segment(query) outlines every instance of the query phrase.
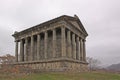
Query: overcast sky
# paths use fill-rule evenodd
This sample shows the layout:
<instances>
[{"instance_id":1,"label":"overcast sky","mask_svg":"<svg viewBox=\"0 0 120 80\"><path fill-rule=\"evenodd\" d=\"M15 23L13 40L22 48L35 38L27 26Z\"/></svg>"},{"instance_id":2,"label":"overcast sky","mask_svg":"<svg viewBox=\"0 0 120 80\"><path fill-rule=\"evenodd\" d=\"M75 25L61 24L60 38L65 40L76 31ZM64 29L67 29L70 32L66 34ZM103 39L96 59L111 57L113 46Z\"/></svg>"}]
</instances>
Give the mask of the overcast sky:
<instances>
[{"instance_id":1,"label":"overcast sky","mask_svg":"<svg viewBox=\"0 0 120 80\"><path fill-rule=\"evenodd\" d=\"M0 55L3 55L8 53L14 55L14 39L11 35L15 32L13 31L20 31L28 28L41 23L49 20L62 15L68 15L72 16L75 14L77 14L83 24L89 35L86 42L87 56L92 57L98 59L102 62L102 65L109 65L113 63L120 63L120 0L0 0Z\"/></svg>"}]
</instances>

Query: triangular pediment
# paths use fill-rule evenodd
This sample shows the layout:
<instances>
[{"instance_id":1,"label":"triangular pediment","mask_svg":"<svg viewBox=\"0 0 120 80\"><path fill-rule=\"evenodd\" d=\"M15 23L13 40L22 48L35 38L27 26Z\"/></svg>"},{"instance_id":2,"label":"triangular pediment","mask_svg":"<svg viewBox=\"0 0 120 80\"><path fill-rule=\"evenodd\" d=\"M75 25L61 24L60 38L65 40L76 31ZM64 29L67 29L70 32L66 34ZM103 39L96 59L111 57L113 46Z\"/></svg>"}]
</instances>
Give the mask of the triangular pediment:
<instances>
[{"instance_id":1,"label":"triangular pediment","mask_svg":"<svg viewBox=\"0 0 120 80\"><path fill-rule=\"evenodd\" d=\"M71 20L73 19L67 19L66 22L74 27L75 27L81 31L82 33L86 34L87 37L88 35L84 27L79 19Z\"/></svg>"},{"instance_id":2,"label":"triangular pediment","mask_svg":"<svg viewBox=\"0 0 120 80\"><path fill-rule=\"evenodd\" d=\"M73 26L77 28L81 31L82 31L79 25L76 21L68 21L73 25L75 25Z\"/></svg>"}]
</instances>

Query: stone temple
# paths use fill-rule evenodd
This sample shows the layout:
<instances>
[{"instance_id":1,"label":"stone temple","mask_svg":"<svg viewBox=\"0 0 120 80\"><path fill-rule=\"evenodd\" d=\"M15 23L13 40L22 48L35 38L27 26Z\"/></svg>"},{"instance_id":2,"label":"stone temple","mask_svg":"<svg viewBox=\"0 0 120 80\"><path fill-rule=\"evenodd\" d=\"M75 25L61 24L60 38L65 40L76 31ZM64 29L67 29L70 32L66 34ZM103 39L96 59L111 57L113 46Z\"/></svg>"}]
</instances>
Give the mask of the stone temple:
<instances>
[{"instance_id":1,"label":"stone temple","mask_svg":"<svg viewBox=\"0 0 120 80\"><path fill-rule=\"evenodd\" d=\"M74 15L74 17L64 15L48 21L35 26L29 28L20 32L16 32L12 35L15 39L16 46L15 47L15 52L16 62L13 64L18 65L27 66L33 68L31 69L36 69L42 71L78 71L76 72L84 71L88 70L87 66L88 64L86 61L86 53L85 46L86 38L88 35L79 18L77 17L79 16Z\"/></svg>"}]
</instances>

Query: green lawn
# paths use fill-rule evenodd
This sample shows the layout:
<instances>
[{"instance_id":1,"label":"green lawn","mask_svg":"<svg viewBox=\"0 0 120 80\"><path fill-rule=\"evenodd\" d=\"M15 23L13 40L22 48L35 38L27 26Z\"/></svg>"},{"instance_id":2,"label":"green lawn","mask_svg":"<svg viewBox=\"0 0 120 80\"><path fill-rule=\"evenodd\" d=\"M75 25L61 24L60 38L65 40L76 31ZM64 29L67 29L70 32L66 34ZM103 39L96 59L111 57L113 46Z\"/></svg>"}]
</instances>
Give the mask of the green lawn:
<instances>
[{"instance_id":1,"label":"green lawn","mask_svg":"<svg viewBox=\"0 0 120 80\"><path fill-rule=\"evenodd\" d=\"M52 73L37 73L35 74L23 75L24 74L20 75L20 74L15 76L11 74L6 75L8 74L1 74L0 72L0 80L120 80L120 74L108 73L95 72L91 72L77 73L61 73L56 72Z\"/></svg>"}]
</instances>

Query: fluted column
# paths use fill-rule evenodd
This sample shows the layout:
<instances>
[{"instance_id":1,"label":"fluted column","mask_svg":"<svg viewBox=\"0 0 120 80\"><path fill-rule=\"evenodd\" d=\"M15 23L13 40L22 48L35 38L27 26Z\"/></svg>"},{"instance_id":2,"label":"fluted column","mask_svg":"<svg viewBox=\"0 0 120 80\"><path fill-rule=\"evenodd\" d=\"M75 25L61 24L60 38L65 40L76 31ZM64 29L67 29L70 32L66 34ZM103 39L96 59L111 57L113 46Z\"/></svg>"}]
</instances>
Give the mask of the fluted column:
<instances>
[{"instance_id":1,"label":"fluted column","mask_svg":"<svg viewBox=\"0 0 120 80\"><path fill-rule=\"evenodd\" d=\"M15 47L15 61L18 62L18 41L15 41L16 46Z\"/></svg>"},{"instance_id":2,"label":"fluted column","mask_svg":"<svg viewBox=\"0 0 120 80\"><path fill-rule=\"evenodd\" d=\"M66 57L66 41L65 37L66 39L65 32L65 27L61 27L61 45L62 43L61 47L62 51L61 50L62 54L61 56L63 57Z\"/></svg>"},{"instance_id":3,"label":"fluted column","mask_svg":"<svg viewBox=\"0 0 120 80\"><path fill-rule=\"evenodd\" d=\"M85 44L85 40L83 40L83 60L86 61L86 49Z\"/></svg>"},{"instance_id":4,"label":"fluted column","mask_svg":"<svg viewBox=\"0 0 120 80\"><path fill-rule=\"evenodd\" d=\"M40 34L38 34L37 37L37 60L40 60Z\"/></svg>"},{"instance_id":5,"label":"fluted column","mask_svg":"<svg viewBox=\"0 0 120 80\"><path fill-rule=\"evenodd\" d=\"M83 42L81 38L80 39L80 60L83 61Z\"/></svg>"},{"instance_id":6,"label":"fluted column","mask_svg":"<svg viewBox=\"0 0 120 80\"><path fill-rule=\"evenodd\" d=\"M70 31L67 31L67 43L68 41L67 51L68 57L71 58L72 57L71 50L72 52L71 48L72 50L71 45L71 35Z\"/></svg>"},{"instance_id":7,"label":"fluted column","mask_svg":"<svg viewBox=\"0 0 120 80\"><path fill-rule=\"evenodd\" d=\"M26 38L25 41L25 61L28 61L28 38Z\"/></svg>"},{"instance_id":8,"label":"fluted column","mask_svg":"<svg viewBox=\"0 0 120 80\"><path fill-rule=\"evenodd\" d=\"M20 40L20 60L21 62L24 61L24 47L23 40Z\"/></svg>"},{"instance_id":9,"label":"fluted column","mask_svg":"<svg viewBox=\"0 0 120 80\"><path fill-rule=\"evenodd\" d=\"M76 59L76 47L75 38L75 34L73 32L72 37L72 50L73 58Z\"/></svg>"},{"instance_id":10,"label":"fluted column","mask_svg":"<svg viewBox=\"0 0 120 80\"><path fill-rule=\"evenodd\" d=\"M34 36L32 34L31 39L31 61L35 60L34 59Z\"/></svg>"},{"instance_id":11,"label":"fluted column","mask_svg":"<svg viewBox=\"0 0 120 80\"><path fill-rule=\"evenodd\" d=\"M79 37L77 37L76 44L76 54L77 60L80 60L80 48L79 41Z\"/></svg>"},{"instance_id":12,"label":"fluted column","mask_svg":"<svg viewBox=\"0 0 120 80\"><path fill-rule=\"evenodd\" d=\"M49 33L45 32L44 41L44 57L46 60L47 56L47 42L48 34Z\"/></svg>"},{"instance_id":13,"label":"fluted column","mask_svg":"<svg viewBox=\"0 0 120 80\"><path fill-rule=\"evenodd\" d=\"M53 57L56 57L56 31L57 30L53 29Z\"/></svg>"}]
</instances>

